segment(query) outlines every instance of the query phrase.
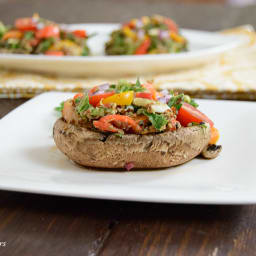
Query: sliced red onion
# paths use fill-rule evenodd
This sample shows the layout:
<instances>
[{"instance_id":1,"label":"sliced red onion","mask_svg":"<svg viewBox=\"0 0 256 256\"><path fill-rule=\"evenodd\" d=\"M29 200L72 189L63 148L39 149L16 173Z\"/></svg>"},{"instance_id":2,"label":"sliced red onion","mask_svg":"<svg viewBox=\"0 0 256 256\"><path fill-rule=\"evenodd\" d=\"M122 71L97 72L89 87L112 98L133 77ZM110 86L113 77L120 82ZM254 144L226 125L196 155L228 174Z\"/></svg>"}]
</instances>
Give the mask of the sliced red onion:
<instances>
[{"instance_id":1,"label":"sliced red onion","mask_svg":"<svg viewBox=\"0 0 256 256\"><path fill-rule=\"evenodd\" d=\"M97 89L91 96L102 94L106 92L107 89L108 91L110 84L108 83L104 83L106 84L102 84L96 87L98 87L98 91Z\"/></svg>"},{"instance_id":2,"label":"sliced red onion","mask_svg":"<svg viewBox=\"0 0 256 256\"><path fill-rule=\"evenodd\" d=\"M142 28L143 26L143 22L141 20L137 20L136 25L137 28Z\"/></svg>"},{"instance_id":3,"label":"sliced red onion","mask_svg":"<svg viewBox=\"0 0 256 256\"><path fill-rule=\"evenodd\" d=\"M124 166L127 171L129 171L133 168L134 168L135 165L131 162L127 163L126 162L125 166Z\"/></svg>"},{"instance_id":4,"label":"sliced red onion","mask_svg":"<svg viewBox=\"0 0 256 256\"><path fill-rule=\"evenodd\" d=\"M144 30L139 30L137 34L138 38L140 39L144 39L145 34Z\"/></svg>"},{"instance_id":5,"label":"sliced red onion","mask_svg":"<svg viewBox=\"0 0 256 256\"><path fill-rule=\"evenodd\" d=\"M109 83L105 83L98 86L99 91L100 90L105 90L109 89L110 84Z\"/></svg>"},{"instance_id":6,"label":"sliced red onion","mask_svg":"<svg viewBox=\"0 0 256 256\"><path fill-rule=\"evenodd\" d=\"M171 95L167 95L163 96L159 98L157 98L157 102L158 101L162 103L167 104L171 97Z\"/></svg>"},{"instance_id":7,"label":"sliced red onion","mask_svg":"<svg viewBox=\"0 0 256 256\"><path fill-rule=\"evenodd\" d=\"M165 39L169 37L170 36L168 31L162 30L160 30L159 33L159 39Z\"/></svg>"},{"instance_id":8,"label":"sliced red onion","mask_svg":"<svg viewBox=\"0 0 256 256\"><path fill-rule=\"evenodd\" d=\"M165 95L169 95L169 91L167 89L163 89L165 90L160 91L161 94L165 96Z\"/></svg>"},{"instance_id":9,"label":"sliced red onion","mask_svg":"<svg viewBox=\"0 0 256 256\"><path fill-rule=\"evenodd\" d=\"M105 93L105 90L98 90L91 95L91 96L103 94Z\"/></svg>"},{"instance_id":10,"label":"sliced red onion","mask_svg":"<svg viewBox=\"0 0 256 256\"><path fill-rule=\"evenodd\" d=\"M36 26L38 30L43 29L45 26L45 24L43 23L38 23Z\"/></svg>"}]
</instances>

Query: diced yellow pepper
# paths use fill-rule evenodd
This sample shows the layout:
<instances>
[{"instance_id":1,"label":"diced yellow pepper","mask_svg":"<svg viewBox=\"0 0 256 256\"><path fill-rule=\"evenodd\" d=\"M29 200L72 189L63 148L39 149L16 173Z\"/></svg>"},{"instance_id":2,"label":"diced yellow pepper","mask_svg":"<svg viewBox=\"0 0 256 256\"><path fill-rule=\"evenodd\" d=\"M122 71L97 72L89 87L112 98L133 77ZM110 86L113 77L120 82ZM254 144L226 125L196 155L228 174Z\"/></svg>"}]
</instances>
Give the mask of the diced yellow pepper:
<instances>
[{"instance_id":1,"label":"diced yellow pepper","mask_svg":"<svg viewBox=\"0 0 256 256\"><path fill-rule=\"evenodd\" d=\"M170 32L170 37L175 41L179 43L183 43L185 40L183 37L174 32Z\"/></svg>"},{"instance_id":2,"label":"diced yellow pepper","mask_svg":"<svg viewBox=\"0 0 256 256\"><path fill-rule=\"evenodd\" d=\"M72 55L77 55L77 56L81 55L82 51L82 48L73 42L74 41L69 40L65 39L67 40L62 40L57 42L50 47L49 50L52 51L69 50L71 53L72 51Z\"/></svg>"},{"instance_id":3,"label":"diced yellow pepper","mask_svg":"<svg viewBox=\"0 0 256 256\"><path fill-rule=\"evenodd\" d=\"M141 19L143 24L146 25L150 23L150 18L147 16L143 16Z\"/></svg>"},{"instance_id":4,"label":"diced yellow pepper","mask_svg":"<svg viewBox=\"0 0 256 256\"><path fill-rule=\"evenodd\" d=\"M111 96L104 99L103 99L102 103L104 104L113 103L117 103L115 104L123 106L126 105L131 105L132 102L134 97L134 92L132 91L127 91L129 92L118 93L120 94L115 94Z\"/></svg>"},{"instance_id":5,"label":"diced yellow pepper","mask_svg":"<svg viewBox=\"0 0 256 256\"><path fill-rule=\"evenodd\" d=\"M133 32L128 26L124 26L126 27L123 27L123 31L126 36L133 39L134 40L136 40L136 36L137 37L135 32Z\"/></svg>"}]
</instances>

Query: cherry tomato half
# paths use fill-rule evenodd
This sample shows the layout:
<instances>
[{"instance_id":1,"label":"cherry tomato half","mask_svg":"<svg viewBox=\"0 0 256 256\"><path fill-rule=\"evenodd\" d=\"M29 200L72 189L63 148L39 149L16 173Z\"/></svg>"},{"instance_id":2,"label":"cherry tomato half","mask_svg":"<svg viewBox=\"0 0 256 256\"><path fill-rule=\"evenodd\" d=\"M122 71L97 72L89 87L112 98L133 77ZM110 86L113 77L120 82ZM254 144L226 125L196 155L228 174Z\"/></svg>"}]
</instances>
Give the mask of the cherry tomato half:
<instances>
[{"instance_id":1,"label":"cherry tomato half","mask_svg":"<svg viewBox=\"0 0 256 256\"><path fill-rule=\"evenodd\" d=\"M59 27L55 25L48 25L41 29L36 32L36 38L42 39L44 38L55 37L59 37L60 31Z\"/></svg>"},{"instance_id":2,"label":"cherry tomato half","mask_svg":"<svg viewBox=\"0 0 256 256\"><path fill-rule=\"evenodd\" d=\"M144 98L148 99L153 100L153 96L152 93L148 92L150 93L144 92L138 92L137 94L136 92L136 97L139 98Z\"/></svg>"},{"instance_id":3,"label":"cherry tomato half","mask_svg":"<svg viewBox=\"0 0 256 256\"><path fill-rule=\"evenodd\" d=\"M95 107L96 107L101 100L102 99L104 99L111 96L115 94L115 92L107 92L102 94L91 96L89 96L89 103Z\"/></svg>"},{"instance_id":4,"label":"cherry tomato half","mask_svg":"<svg viewBox=\"0 0 256 256\"><path fill-rule=\"evenodd\" d=\"M84 94L82 93L76 93L78 94L74 95L73 99L76 100L77 98L81 98L79 99L83 98Z\"/></svg>"},{"instance_id":5,"label":"cherry tomato half","mask_svg":"<svg viewBox=\"0 0 256 256\"><path fill-rule=\"evenodd\" d=\"M20 19L16 19L15 23L15 27L20 30L23 31L35 31L37 30L36 23L32 18L18 18Z\"/></svg>"},{"instance_id":6,"label":"cherry tomato half","mask_svg":"<svg viewBox=\"0 0 256 256\"><path fill-rule=\"evenodd\" d=\"M177 119L181 124L181 125L186 127L189 123L195 122L196 123L205 122L209 123L212 128L214 125L213 121L210 120L207 116L191 105L185 102L184 102L178 112Z\"/></svg>"},{"instance_id":7,"label":"cherry tomato half","mask_svg":"<svg viewBox=\"0 0 256 256\"><path fill-rule=\"evenodd\" d=\"M87 34L85 30L75 30L71 32L73 33L73 34L78 37L82 38L86 38L87 36Z\"/></svg>"},{"instance_id":8,"label":"cherry tomato half","mask_svg":"<svg viewBox=\"0 0 256 256\"><path fill-rule=\"evenodd\" d=\"M153 85L150 83L144 83L146 84L142 84L142 87L146 88L152 95L153 100L156 100L157 98L158 93L157 92Z\"/></svg>"},{"instance_id":9,"label":"cherry tomato half","mask_svg":"<svg viewBox=\"0 0 256 256\"><path fill-rule=\"evenodd\" d=\"M178 33L178 27L176 23L171 19L169 18L165 18L164 21L164 23L168 26L169 30L173 32Z\"/></svg>"}]
</instances>

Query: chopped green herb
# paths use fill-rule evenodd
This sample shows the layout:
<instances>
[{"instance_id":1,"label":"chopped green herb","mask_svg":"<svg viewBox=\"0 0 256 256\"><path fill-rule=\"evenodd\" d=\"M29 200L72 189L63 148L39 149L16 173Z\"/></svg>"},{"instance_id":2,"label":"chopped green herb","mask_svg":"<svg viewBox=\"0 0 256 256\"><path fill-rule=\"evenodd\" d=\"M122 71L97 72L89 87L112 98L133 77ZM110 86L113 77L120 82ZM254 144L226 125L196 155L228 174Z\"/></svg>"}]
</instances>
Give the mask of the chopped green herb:
<instances>
[{"instance_id":1,"label":"chopped green herb","mask_svg":"<svg viewBox=\"0 0 256 256\"><path fill-rule=\"evenodd\" d=\"M24 39L29 40L33 38L34 38L34 32L30 31L26 32L24 35Z\"/></svg>"},{"instance_id":2,"label":"chopped green herb","mask_svg":"<svg viewBox=\"0 0 256 256\"><path fill-rule=\"evenodd\" d=\"M53 44L54 40L53 38L49 38L47 39L46 39L39 44L37 50L39 52L44 52L48 50L52 44Z\"/></svg>"},{"instance_id":3,"label":"chopped green herb","mask_svg":"<svg viewBox=\"0 0 256 256\"><path fill-rule=\"evenodd\" d=\"M192 99L191 100L189 103L191 105L196 108L200 105L198 104Z\"/></svg>"},{"instance_id":4,"label":"chopped green herb","mask_svg":"<svg viewBox=\"0 0 256 256\"><path fill-rule=\"evenodd\" d=\"M3 23L1 21L0 24L0 40L4 34L7 30Z\"/></svg>"},{"instance_id":5,"label":"chopped green herb","mask_svg":"<svg viewBox=\"0 0 256 256\"><path fill-rule=\"evenodd\" d=\"M168 103L169 108L170 107L175 107L178 111L181 107L183 102L185 102L191 105L196 108L199 106L196 102L187 95L181 94L179 94L179 95L171 97Z\"/></svg>"},{"instance_id":6,"label":"chopped green herb","mask_svg":"<svg viewBox=\"0 0 256 256\"><path fill-rule=\"evenodd\" d=\"M100 107L93 108L92 106L91 110L90 115L94 117L101 117L105 115L105 113L104 108L98 108Z\"/></svg>"},{"instance_id":7,"label":"chopped green herb","mask_svg":"<svg viewBox=\"0 0 256 256\"><path fill-rule=\"evenodd\" d=\"M76 105L80 103L81 99L80 97L79 97L75 99L75 103Z\"/></svg>"},{"instance_id":8,"label":"chopped green herb","mask_svg":"<svg viewBox=\"0 0 256 256\"><path fill-rule=\"evenodd\" d=\"M168 105L171 109L171 107L175 107L178 111L181 108L183 99L184 99L184 94L179 94L179 95L171 97L168 103Z\"/></svg>"},{"instance_id":9,"label":"chopped green herb","mask_svg":"<svg viewBox=\"0 0 256 256\"><path fill-rule=\"evenodd\" d=\"M91 105L90 105L89 101L89 97L87 94L85 95L84 96L76 107L77 112L81 115L83 112L89 109Z\"/></svg>"},{"instance_id":10,"label":"chopped green herb","mask_svg":"<svg viewBox=\"0 0 256 256\"><path fill-rule=\"evenodd\" d=\"M145 90L144 86L143 88L139 80L138 78L135 84L133 84L125 80L119 80L117 85L111 85L110 88L115 90L118 93L124 92L128 91L141 92Z\"/></svg>"},{"instance_id":11,"label":"chopped green herb","mask_svg":"<svg viewBox=\"0 0 256 256\"><path fill-rule=\"evenodd\" d=\"M148 116L149 120L152 124L157 130L161 130L168 122L166 118L163 116L165 115L153 113L148 113L145 109L141 108L137 111L137 114L143 114L147 116Z\"/></svg>"},{"instance_id":12,"label":"chopped green herb","mask_svg":"<svg viewBox=\"0 0 256 256\"><path fill-rule=\"evenodd\" d=\"M61 102L59 106L55 107L54 110L58 112L62 112L62 111L64 107L64 102L65 101Z\"/></svg>"},{"instance_id":13,"label":"chopped green herb","mask_svg":"<svg viewBox=\"0 0 256 256\"><path fill-rule=\"evenodd\" d=\"M84 45L82 53L82 56L88 56L89 54L89 48L85 45Z\"/></svg>"},{"instance_id":14,"label":"chopped green herb","mask_svg":"<svg viewBox=\"0 0 256 256\"><path fill-rule=\"evenodd\" d=\"M151 113L149 114L148 112L147 116L149 117L149 120L156 129L159 130L168 123L167 119L161 114Z\"/></svg>"},{"instance_id":15,"label":"chopped green herb","mask_svg":"<svg viewBox=\"0 0 256 256\"><path fill-rule=\"evenodd\" d=\"M114 136L121 138L122 138L124 134L119 132L114 134L116 135Z\"/></svg>"}]
</instances>

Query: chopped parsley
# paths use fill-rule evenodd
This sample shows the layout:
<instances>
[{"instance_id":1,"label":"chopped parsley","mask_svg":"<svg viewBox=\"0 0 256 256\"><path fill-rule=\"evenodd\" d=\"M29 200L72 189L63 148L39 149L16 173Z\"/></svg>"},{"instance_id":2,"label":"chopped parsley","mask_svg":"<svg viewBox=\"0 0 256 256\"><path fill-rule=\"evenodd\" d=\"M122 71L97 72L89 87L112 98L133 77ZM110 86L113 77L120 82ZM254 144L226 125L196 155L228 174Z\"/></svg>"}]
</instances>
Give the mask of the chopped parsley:
<instances>
[{"instance_id":1,"label":"chopped parsley","mask_svg":"<svg viewBox=\"0 0 256 256\"><path fill-rule=\"evenodd\" d=\"M174 107L178 110L180 109L183 103L184 102L185 102L191 105L196 108L199 106L196 102L187 95L185 95L182 93L183 94L179 94L175 96L173 96L171 97L168 103L169 108Z\"/></svg>"},{"instance_id":2,"label":"chopped parsley","mask_svg":"<svg viewBox=\"0 0 256 256\"><path fill-rule=\"evenodd\" d=\"M30 31L27 31L24 35L24 39L29 40L33 38L34 38L34 32Z\"/></svg>"},{"instance_id":3,"label":"chopped parsley","mask_svg":"<svg viewBox=\"0 0 256 256\"><path fill-rule=\"evenodd\" d=\"M89 101L89 97L87 94L85 95L84 96L76 107L77 112L81 115L83 112L89 109L91 105L90 105Z\"/></svg>"},{"instance_id":4,"label":"chopped parsley","mask_svg":"<svg viewBox=\"0 0 256 256\"><path fill-rule=\"evenodd\" d=\"M189 103L191 105L196 108L200 105L198 104L197 104L192 98Z\"/></svg>"},{"instance_id":5,"label":"chopped parsley","mask_svg":"<svg viewBox=\"0 0 256 256\"><path fill-rule=\"evenodd\" d=\"M46 39L39 44L37 50L39 52L44 52L48 50L54 42L54 39L53 38L50 38Z\"/></svg>"},{"instance_id":6,"label":"chopped parsley","mask_svg":"<svg viewBox=\"0 0 256 256\"><path fill-rule=\"evenodd\" d=\"M157 130L161 130L168 122L166 118L163 116L165 115L153 113L148 113L145 109L141 108L137 113L143 114L147 116L149 120L152 124Z\"/></svg>"},{"instance_id":7,"label":"chopped parsley","mask_svg":"<svg viewBox=\"0 0 256 256\"><path fill-rule=\"evenodd\" d=\"M61 102L59 106L55 107L54 110L58 112L62 112L62 111L64 107L64 102L65 101Z\"/></svg>"},{"instance_id":8,"label":"chopped parsley","mask_svg":"<svg viewBox=\"0 0 256 256\"><path fill-rule=\"evenodd\" d=\"M166 118L161 114L151 113L147 113L146 115L148 116L149 120L152 124L157 130L161 130L163 126L165 126L168 122Z\"/></svg>"},{"instance_id":9,"label":"chopped parsley","mask_svg":"<svg viewBox=\"0 0 256 256\"><path fill-rule=\"evenodd\" d=\"M133 84L125 80L119 80L117 84L118 85L110 85L110 89L114 89L116 93L120 93L128 91L141 92L143 92L145 89L141 84L138 78L135 84Z\"/></svg>"},{"instance_id":10,"label":"chopped parsley","mask_svg":"<svg viewBox=\"0 0 256 256\"><path fill-rule=\"evenodd\" d=\"M179 95L171 97L168 103L168 105L171 109L171 107L175 107L178 111L181 108L183 99L184 99L184 94L179 94Z\"/></svg>"},{"instance_id":11,"label":"chopped parsley","mask_svg":"<svg viewBox=\"0 0 256 256\"><path fill-rule=\"evenodd\" d=\"M122 138L124 134L120 132L118 132L114 134L116 135L114 136L121 138Z\"/></svg>"}]
</instances>

